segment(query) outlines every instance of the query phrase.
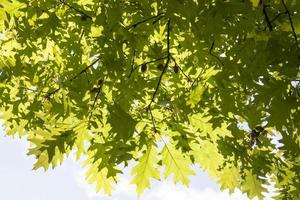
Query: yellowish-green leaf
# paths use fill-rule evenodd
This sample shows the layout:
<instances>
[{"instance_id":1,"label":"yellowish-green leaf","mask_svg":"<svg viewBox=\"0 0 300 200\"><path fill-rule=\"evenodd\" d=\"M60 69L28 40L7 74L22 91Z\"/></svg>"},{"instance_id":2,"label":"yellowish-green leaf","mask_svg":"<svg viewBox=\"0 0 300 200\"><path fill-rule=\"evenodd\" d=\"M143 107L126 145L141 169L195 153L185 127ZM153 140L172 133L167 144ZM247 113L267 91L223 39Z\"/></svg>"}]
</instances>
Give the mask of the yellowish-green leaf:
<instances>
[{"instance_id":1,"label":"yellowish-green leaf","mask_svg":"<svg viewBox=\"0 0 300 200\"><path fill-rule=\"evenodd\" d=\"M172 173L174 176L174 182L177 183L177 182L181 182L185 185L189 185L190 179L189 181L189 176L195 174L195 173L191 168L191 162L190 158L182 153L181 150L174 148L176 147L172 144L166 144L163 149L162 152L162 164L165 166L164 175L167 179Z\"/></svg>"},{"instance_id":2,"label":"yellowish-green leaf","mask_svg":"<svg viewBox=\"0 0 300 200\"><path fill-rule=\"evenodd\" d=\"M41 167L45 169L43 170L47 170L49 167L49 163L48 154L46 152L42 152L44 153L40 154L37 161L34 165L33 169L36 170L39 168L41 168Z\"/></svg>"},{"instance_id":3,"label":"yellowish-green leaf","mask_svg":"<svg viewBox=\"0 0 300 200\"><path fill-rule=\"evenodd\" d=\"M202 133L211 133L213 130L211 123L209 123L209 120L213 117L209 116L205 116L205 114L203 113L198 113L191 115L189 118L191 125L201 132Z\"/></svg>"},{"instance_id":4,"label":"yellowish-green leaf","mask_svg":"<svg viewBox=\"0 0 300 200\"><path fill-rule=\"evenodd\" d=\"M200 85L197 85L195 89L191 91L191 92L188 99L187 104L191 106L191 108L194 108L197 103L199 103L202 97L202 96L206 89L206 86L204 85L198 84Z\"/></svg>"},{"instance_id":5,"label":"yellowish-green leaf","mask_svg":"<svg viewBox=\"0 0 300 200\"><path fill-rule=\"evenodd\" d=\"M96 162L91 165L89 169L86 173L86 178L89 184L96 182L96 192L98 192L101 190L103 190L106 194L111 195L112 193L113 188L112 184L114 180L113 179L112 177L107 178L107 174L108 170L105 168L101 169L101 171L98 171L98 166L99 162Z\"/></svg>"},{"instance_id":6,"label":"yellowish-green leaf","mask_svg":"<svg viewBox=\"0 0 300 200\"><path fill-rule=\"evenodd\" d=\"M86 122L84 121L82 121L82 122L78 124L79 125L74 128L74 132L76 133L76 142L75 142L77 149L76 158L79 159L80 157L84 152L85 146L84 141L89 139L90 137L88 133L88 126Z\"/></svg>"},{"instance_id":7,"label":"yellowish-green leaf","mask_svg":"<svg viewBox=\"0 0 300 200\"><path fill-rule=\"evenodd\" d=\"M258 7L260 0L251 0L252 3L254 7Z\"/></svg>"},{"instance_id":8,"label":"yellowish-green leaf","mask_svg":"<svg viewBox=\"0 0 300 200\"><path fill-rule=\"evenodd\" d=\"M248 171L246 175L245 182L244 182L242 187L243 191L246 191L248 195L251 199L255 197L258 197L259 199L263 199L263 194L261 193L266 191L266 190L263 186L262 188L262 183L252 172Z\"/></svg>"},{"instance_id":9,"label":"yellowish-green leaf","mask_svg":"<svg viewBox=\"0 0 300 200\"><path fill-rule=\"evenodd\" d=\"M132 169L131 174L135 176L132 181L131 183L136 184L136 189L138 194L140 195L146 188L150 188L150 178L153 178L159 180L160 178L159 170L157 165L158 159L158 153L156 147L152 145L153 146L148 147L147 151L146 152L140 159L137 165Z\"/></svg>"},{"instance_id":10,"label":"yellowish-green leaf","mask_svg":"<svg viewBox=\"0 0 300 200\"><path fill-rule=\"evenodd\" d=\"M192 152L191 152L195 159L195 162L199 164L204 170L207 170L212 177L216 177L218 173L218 169L223 162L223 158L221 154L219 154L218 150L216 145L210 142L205 140L206 141L200 141L200 144L196 143L192 143L191 146Z\"/></svg>"},{"instance_id":11,"label":"yellowish-green leaf","mask_svg":"<svg viewBox=\"0 0 300 200\"><path fill-rule=\"evenodd\" d=\"M229 189L229 192L232 193L234 192L235 188L237 188L240 184L241 179L239 171L236 167L227 167L223 169L218 175L219 178L218 183L219 184L221 185L221 190Z\"/></svg>"}]
</instances>

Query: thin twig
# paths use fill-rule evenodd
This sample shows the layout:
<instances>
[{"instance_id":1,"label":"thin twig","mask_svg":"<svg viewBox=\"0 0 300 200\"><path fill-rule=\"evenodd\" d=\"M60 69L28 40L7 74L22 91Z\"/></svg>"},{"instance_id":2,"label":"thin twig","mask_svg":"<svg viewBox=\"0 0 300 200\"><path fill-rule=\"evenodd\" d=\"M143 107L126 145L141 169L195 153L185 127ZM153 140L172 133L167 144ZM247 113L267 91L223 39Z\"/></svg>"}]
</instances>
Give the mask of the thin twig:
<instances>
[{"instance_id":1,"label":"thin twig","mask_svg":"<svg viewBox=\"0 0 300 200\"><path fill-rule=\"evenodd\" d=\"M132 28L135 28L139 25L147 22L151 20L156 19L153 23L154 25L157 21L157 19L160 20L164 15L164 13L160 13L154 16L149 17L145 19L135 23L127 27L128 30Z\"/></svg>"},{"instance_id":2,"label":"thin twig","mask_svg":"<svg viewBox=\"0 0 300 200\"><path fill-rule=\"evenodd\" d=\"M71 82L85 72L97 62L101 59L100 58L99 56L96 60L89 65L87 66L83 69L77 74L73 77L70 79L68 79L61 83L61 85L60 87L59 85L59 88L56 89L52 91L47 93L45 96L46 99L50 99L52 95L54 95L56 93L62 88L61 86L63 86L64 86L65 82L69 81Z\"/></svg>"},{"instance_id":3,"label":"thin twig","mask_svg":"<svg viewBox=\"0 0 300 200\"><path fill-rule=\"evenodd\" d=\"M259 4L262 6L262 9L265 20L270 31L274 30L273 29L273 27L270 20L268 15L267 12L266 8L269 7L262 1L264 0L260 0Z\"/></svg>"},{"instance_id":4,"label":"thin twig","mask_svg":"<svg viewBox=\"0 0 300 200\"><path fill-rule=\"evenodd\" d=\"M193 87L198 80L199 78L200 77L200 81L202 78L199 76L204 75L203 74L205 69L203 68L201 68L201 70L197 77L195 78L190 87L188 90L189 91L192 89L190 88L194 88Z\"/></svg>"},{"instance_id":5,"label":"thin twig","mask_svg":"<svg viewBox=\"0 0 300 200\"><path fill-rule=\"evenodd\" d=\"M60 2L64 5L65 5L71 9L75 11L83 16L87 17L87 18L91 19L93 18L84 12L78 9L66 2L66 0L59 0L59 2Z\"/></svg>"},{"instance_id":6,"label":"thin twig","mask_svg":"<svg viewBox=\"0 0 300 200\"><path fill-rule=\"evenodd\" d=\"M133 54L131 65L131 70L128 76L128 78L130 78L135 69L134 64L135 60L135 56L136 52L134 49Z\"/></svg>"},{"instance_id":7,"label":"thin twig","mask_svg":"<svg viewBox=\"0 0 300 200\"><path fill-rule=\"evenodd\" d=\"M185 73L182 69L177 63L174 57L172 55L171 58L175 64L183 74L188 80L190 82L191 81L190 77L186 74Z\"/></svg>"},{"instance_id":8,"label":"thin twig","mask_svg":"<svg viewBox=\"0 0 300 200\"><path fill-rule=\"evenodd\" d=\"M280 16L287 14L287 11L283 12L279 12L274 18L270 20L270 23L272 23L277 20Z\"/></svg>"},{"instance_id":9,"label":"thin twig","mask_svg":"<svg viewBox=\"0 0 300 200\"><path fill-rule=\"evenodd\" d=\"M155 90L153 94L150 102L147 107L147 110L150 110L151 109L151 105L154 101L156 95L159 89L162 79L162 78L166 71L169 65L170 59L171 59L170 48L170 18L167 23L167 60L162 72L161 73Z\"/></svg>"},{"instance_id":10,"label":"thin twig","mask_svg":"<svg viewBox=\"0 0 300 200\"><path fill-rule=\"evenodd\" d=\"M135 56L136 52L134 49L133 53L131 65L131 70L129 76L130 78L131 74L132 72L133 74L134 68Z\"/></svg>"},{"instance_id":11,"label":"thin twig","mask_svg":"<svg viewBox=\"0 0 300 200\"><path fill-rule=\"evenodd\" d=\"M149 108L149 112L151 117L152 124L154 132L155 133L157 133L157 129L156 128L154 116L153 116L151 108Z\"/></svg>"},{"instance_id":12,"label":"thin twig","mask_svg":"<svg viewBox=\"0 0 300 200\"><path fill-rule=\"evenodd\" d=\"M209 50L209 54L218 60L219 63L223 66L224 66L224 64L218 56L213 53L214 45L215 45L215 41L213 41Z\"/></svg>"},{"instance_id":13,"label":"thin twig","mask_svg":"<svg viewBox=\"0 0 300 200\"><path fill-rule=\"evenodd\" d=\"M97 91L97 93L94 99L93 104L91 108L89 113L89 117L88 117L90 121L90 119L93 113L93 111L95 107L97 101L99 97L102 90L103 83L102 82Z\"/></svg>"},{"instance_id":14,"label":"thin twig","mask_svg":"<svg viewBox=\"0 0 300 200\"><path fill-rule=\"evenodd\" d=\"M153 25L157 23L158 21L164 17L164 15L160 15L162 16L157 17L157 19L155 19L152 23Z\"/></svg>"},{"instance_id":15,"label":"thin twig","mask_svg":"<svg viewBox=\"0 0 300 200\"><path fill-rule=\"evenodd\" d=\"M297 36L293 22L290 11L287 6L284 0L281 0L282 3L288 16L290 24L292 31L292 33L296 43L296 46L299 50L298 40Z\"/></svg>"},{"instance_id":16,"label":"thin twig","mask_svg":"<svg viewBox=\"0 0 300 200\"><path fill-rule=\"evenodd\" d=\"M96 94L92 107L92 111L94 109L96 102L100 94L102 89L102 84L98 89L97 94Z\"/></svg>"},{"instance_id":17,"label":"thin twig","mask_svg":"<svg viewBox=\"0 0 300 200\"><path fill-rule=\"evenodd\" d=\"M70 79L68 80L71 82L75 79L79 77L79 76L85 72L100 60L100 57L99 57L89 65L87 66L83 69L77 74L73 77Z\"/></svg>"},{"instance_id":18,"label":"thin twig","mask_svg":"<svg viewBox=\"0 0 300 200\"><path fill-rule=\"evenodd\" d=\"M78 43L79 44L80 44L85 32L84 29L82 29Z\"/></svg>"},{"instance_id":19,"label":"thin twig","mask_svg":"<svg viewBox=\"0 0 300 200\"><path fill-rule=\"evenodd\" d=\"M146 62L143 63L136 66L132 68L128 76L128 78L130 78L133 72L141 66L145 64L147 64L145 65L160 61L161 60L167 59L167 56L166 56L153 60Z\"/></svg>"},{"instance_id":20,"label":"thin twig","mask_svg":"<svg viewBox=\"0 0 300 200\"><path fill-rule=\"evenodd\" d=\"M61 89L61 87L60 87L56 89L50 92L49 92L45 95L45 99L49 99L47 100L51 99L52 94L53 95Z\"/></svg>"}]
</instances>

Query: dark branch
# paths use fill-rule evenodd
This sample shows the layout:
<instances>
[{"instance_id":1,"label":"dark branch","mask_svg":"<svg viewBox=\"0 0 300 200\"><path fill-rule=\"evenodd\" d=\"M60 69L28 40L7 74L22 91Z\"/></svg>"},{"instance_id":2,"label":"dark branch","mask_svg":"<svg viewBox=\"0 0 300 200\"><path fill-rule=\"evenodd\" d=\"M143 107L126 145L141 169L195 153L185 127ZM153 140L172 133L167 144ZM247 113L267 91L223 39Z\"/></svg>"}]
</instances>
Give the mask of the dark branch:
<instances>
[{"instance_id":1,"label":"dark branch","mask_svg":"<svg viewBox=\"0 0 300 200\"><path fill-rule=\"evenodd\" d=\"M151 117L152 124L154 132L155 133L157 133L157 129L156 128L154 116L153 116L151 108L149 108L149 112Z\"/></svg>"},{"instance_id":2,"label":"dark branch","mask_svg":"<svg viewBox=\"0 0 300 200\"><path fill-rule=\"evenodd\" d=\"M169 65L170 59L171 59L170 48L170 18L167 23L167 60L162 72L161 73L155 90L153 94L150 102L148 106L147 105L147 110L150 110L151 109L151 105L154 101L156 95L159 89L163 76L165 73Z\"/></svg>"},{"instance_id":3,"label":"dark branch","mask_svg":"<svg viewBox=\"0 0 300 200\"><path fill-rule=\"evenodd\" d=\"M274 30L273 29L273 27L269 17L267 13L266 7L267 8L268 6L262 1L264 0L260 0L260 4L262 7L263 14L267 25L270 31Z\"/></svg>"},{"instance_id":4,"label":"dark branch","mask_svg":"<svg viewBox=\"0 0 300 200\"><path fill-rule=\"evenodd\" d=\"M161 60L167 59L167 56L163 57L162 57L151 61L145 62L136 66L132 68L128 76L128 78L130 78L133 72L141 66L145 64L149 64L160 61Z\"/></svg>"},{"instance_id":5,"label":"dark branch","mask_svg":"<svg viewBox=\"0 0 300 200\"><path fill-rule=\"evenodd\" d=\"M78 44L80 44L85 32L83 28L82 30L79 38Z\"/></svg>"},{"instance_id":6,"label":"dark branch","mask_svg":"<svg viewBox=\"0 0 300 200\"><path fill-rule=\"evenodd\" d=\"M157 23L160 19L164 17L164 15L162 15L158 17L152 22L153 25Z\"/></svg>"},{"instance_id":7,"label":"dark branch","mask_svg":"<svg viewBox=\"0 0 300 200\"><path fill-rule=\"evenodd\" d=\"M93 104L91 108L89 114L89 118L88 116L89 119L89 121L92 115L97 101L101 93L103 84L103 82L101 79L101 84L100 84L98 89L97 87L97 93L94 99Z\"/></svg>"},{"instance_id":8,"label":"dark branch","mask_svg":"<svg viewBox=\"0 0 300 200\"><path fill-rule=\"evenodd\" d=\"M285 9L286 13L288 16L290 24L292 31L293 36L295 40L296 46L298 48L299 48L297 35L295 29L291 15L290 11L287 6L284 0L281 0L282 3Z\"/></svg>"},{"instance_id":9,"label":"dark branch","mask_svg":"<svg viewBox=\"0 0 300 200\"><path fill-rule=\"evenodd\" d=\"M185 74L185 73L182 69L177 63L173 56L171 56L171 58L175 64L183 74L188 80L190 83L191 80L189 76Z\"/></svg>"},{"instance_id":10,"label":"dark branch","mask_svg":"<svg viewBox=\"0 0 300 200\"><path fill-rule=\"evenodd\" d=\"M87 66L83 69L77 74L68 81L72 81L77 78L82 74L85 72L100 60L100 57L99 57L89 65Z\"/></svg>"},{"instance_id":11,"label":"dark branch","mask_svg":"<svg viewBox=\"0 0 300 200\"><path fill-rule=\"evenodd\" d=\"M64 5L75 11L83 16L85 16L87 18L91 19L93 18L84 12L78 9L66 2L66 0L59 0L59 2L60 2Z\"/></svg>"},{"instance_id":12,"label":"dark branch","mask_svg":"<svg viewBox=\"0 0 300 200\"><path fill-rule=\"evenodd\" d=\"M135 23L129 26L127 29L135 28L139 25L147 22L151 20L154 20L153 23L154 24L164 16L164 13L160 13L158 14L150 17Z\"/></svg>"},{"instance_id":13,"label":"dark branch","mask_svg":"<svg viewBox=\"0 0 300 200\"><path fill-rule=\"evenodd\" d=\"M218 60L219 63L223 66L224 66L224 64L218 56L213 53L214 45L215 45L215 41L214 40L209 50L209 54L214 57L214 58Z\"/></svg>"},{"instance_id":14,"label":"dark branch","mask_svg":"<svg viewBox=\"0 0 300 200\"><path fill-rule=\"evenodd\" d=\"M49 92L45 95L45 99L50 100L52 96L53 95L61 89L61 87L60 87L56 89L50 92Z\"/></svg>"},{"instance_id":15,"label":"dark branch","mask_svg":"<svg viewBox=\"0 0 300 200\"><path fill-rule=\"evenodd\" d=\"M80 72L70 79L68 79L61 83L62 87L65 83L65 82L69 81L71 82L85 72L97 62L100 60L100 57L98 58L93 62L89 65L80 71ZM53 95L58 92L61 88L61 85L60 87L52 91L47 93L45 96L46 99L50 99L52 95Z\"/></svg>"},{"instance_id":16,"label":"dark branch","mask_svg":"<svg viewBox=\"0 0 300 200\"><path fill-rule=\"evenodd\" d=\"M287 14L286 10L285 12L280 12L272 19L269 21L272 23L277 20L280 16Z\"/></svg>"},{"instance_id":17,"label":"dark branch","mask_svg":"<svg viewBox=\"0 0 300 200\"><path fill-rule=\"evenodd\" d=\"M133 53L131 65L131 70L128 76L129 79L131 76L131 75L135 69L136 68L132 66L134 66L135 58L136 51L134 49Z\"/></svg>"}]
</instances>

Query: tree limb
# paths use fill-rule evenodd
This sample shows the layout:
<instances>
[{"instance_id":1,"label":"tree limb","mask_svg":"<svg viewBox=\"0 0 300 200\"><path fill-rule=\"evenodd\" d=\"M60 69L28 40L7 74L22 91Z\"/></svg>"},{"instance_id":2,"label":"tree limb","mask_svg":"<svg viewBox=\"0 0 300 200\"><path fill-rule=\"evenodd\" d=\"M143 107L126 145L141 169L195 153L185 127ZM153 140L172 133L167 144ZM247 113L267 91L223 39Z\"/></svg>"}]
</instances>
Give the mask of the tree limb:
<instances>
[{"instance_id":1,"label":"tree limb","mask_svg":"<svg viewBox=\"0 0 300 200\"><path fill-rule=\"evenodd\" d=\"M136 66L132 68L128 76L128 78L130 78L133 72L141 66L145 64L148 64L160 61L161 60L167 59L167 56L165 56L151 61L145 62Z\"/></svg>"},{"instance_id":2,"label":"tree limb","mask_svg":"<svg viewBox=\"0 0 300 200\"><path fill-rule=\"evenodd\" d=\"M188 80L190 83L191 79L186 73L185 75L185 73L182 69L177 63L174 57L172 55L171 58L175 64L183 74Z\"/></svg>"},{"instance_id":3,"label":"tree limb","mask_svg":"<svg viewBox=\"0 0 300 200\"><path fill-rule=\"evenodd\" d=\"M218 60L219 63L223 66L224 66L224 64L218 56L213 53L214 45L215 45L215 41L213 41L209 50L209 54Z\"/></svg>"},{"instance_id":4,"label":"tree limb","mask_svg":"<svg viewBox=\"0 0 300 200\"><path fill-rule=\"evenodd\" d=\"M68 80L71 81L72 81L77 78L82 74L85 72L100 60L100 57L99 57L89 65L82 69L80 72L70 79Z\"/></svg>"},{"instance_id":5,"label":"tree limb","mask_svg":"<svg viewBox=\"0 0 300 200\"><path fill-rule=\"evenodd\" d=\"M161 73L155 90L153 94L150 102L147 107L147 110L151 109L151 105L154 101L156 95L159 89L162 79L162 78L166 71L169 65L170 59L171 59L170 48L170 18L167 23L167 60L162 72Z\"/></svg>"},{"instance_id":6,"label":"tree limb","mask_svg":"<svg viewBox=\"0 0 300 200\"><path fill-rule=\"evenodd\" d=\"M298 39L297 36L293 22L290 11L287 6L284 0L281 0L282 3L285 9L286 13L288 16L290 24L292 31L293 36L296 44L296 47L299 49Z\"/></svg>"},{"instance_id":7,"label":"tree limb","mask_svg":"<svg viewBox=\"0 0 300 200\"><path fill-rule=\"evenodd\" d=\"M266 7L267 8L268 6L262 1L264 0L260 0L259 4L262 6L262 11L267 25L270 31L274 30L273 29L273 27L269 17L267 13Z\"/></svg>"},{"instance_id":8,"label":"tree limb","mask_svg":"<svg viewBox=\"0 0 300 200\"><path fill-rule=\"evenodd\" d=\"M71 9L75 11L83 16L85 16L87 18L91 19L93 18L84 12L76 8L70 4L65 1L67 0L58 0L59 2Z\"/></svg>"},{"instance_id":9,"label":"tree limb","mask_svg":"<svg viewBox=\"0 0 300 200\"><path fill-rule=\"evenodd\" d=\"M164 16L164 13L160 13L154 16L152 16L140 21L133 24L126 28L128 29L128 30L132 28L135 28L139 25L147 22L148 21L155 19L153 22L153 24L154 24Z\"/></svg>"}]
</instances>

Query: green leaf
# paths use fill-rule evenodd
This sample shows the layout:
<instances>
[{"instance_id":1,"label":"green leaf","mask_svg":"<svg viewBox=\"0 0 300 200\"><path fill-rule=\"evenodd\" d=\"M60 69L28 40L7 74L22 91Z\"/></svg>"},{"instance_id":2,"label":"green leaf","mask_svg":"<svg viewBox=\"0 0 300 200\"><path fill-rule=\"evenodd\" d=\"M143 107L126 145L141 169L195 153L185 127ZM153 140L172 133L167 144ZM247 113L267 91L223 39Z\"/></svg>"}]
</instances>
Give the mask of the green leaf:
<instances>
[{"instance_id":1,"label":"green leaf","mask_svg":"<svg viewBox=\"0 0 300 200\"><path fill-rule=\"evenodd\" d=\"M132 135L134 133L135 127L137 123L130 115L121 108L121 106L115 103L114 105L108 108L110 115L108 121L110 124L112 128L112 131L118 134L118 138L125 140L128 140Z\"/></svg>"},{"instance_id":2,"label":"green leaf","mask_svg":"<svg viewBox=\"0 0 300 200\"><path fill-rule=\"evenodd\" d=\"M78 157L87 157L86 165L90 167L88 181L98 183L97 190L103 189L111 194L113 182L118 182L117 175L124 171L130 162L135 161L136 165L133 171L133 181L139 194L150 186L150 178L158 179L158 171L164 169L164 177L174 176L174 181L188 185L188 177L194 173L190 164L200 165L218 180L224 190L238 188L252 196L259 195L261 183L269 174L274 176L275 185L281 192L279 199L298 199L300 176L299 170L300 94L299 50L300 4L298 0L288 1L261 1L257 0L213 1L120 1L116 2L87 0L71 1L50 1L0 0L0 113L6 135L25 136L30 142L29 154L37 158L33 169L53 167L61 163L72 152ZM158 157L155 144L160 144L165 137L169 138ZM259 132L257 127L264 127L266 123L270 130ZM278 141L284 146L276 145L277 134L282 138Z\"/></svg>"}]
</instances>

